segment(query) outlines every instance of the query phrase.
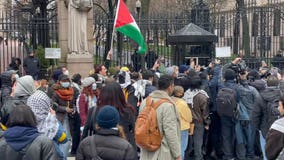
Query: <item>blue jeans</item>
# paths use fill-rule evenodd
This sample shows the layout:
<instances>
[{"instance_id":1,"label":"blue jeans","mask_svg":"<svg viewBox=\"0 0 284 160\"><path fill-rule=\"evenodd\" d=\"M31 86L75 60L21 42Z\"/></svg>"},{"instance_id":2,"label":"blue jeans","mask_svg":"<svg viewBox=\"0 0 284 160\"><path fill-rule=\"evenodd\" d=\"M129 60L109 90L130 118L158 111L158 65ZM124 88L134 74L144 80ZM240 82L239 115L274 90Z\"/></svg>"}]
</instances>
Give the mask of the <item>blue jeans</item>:
<instances>
[{"instance_id":1,"label":"blue jeans","mask_svg":"<svg viewBox=\"0 0 284 160\"><path fill-rule=\"evenodd\" d=\"M223 116L219 118L221 118L221 127L222 143L222 149L224 154L223 158L224 160L228 160L234 158L234 150L235 132L235 123L231 117L227 117Z\"/></svg>"},{"instance_id":2,"label":"blue jeans","mask_svg":"<svg viewBox=\"0 0 284 160\"><path fill-rule=\"evenodd\" d=\"M260 143L263 156L263 160L267 160L265 151L265 147L266 141L264 137L263 136L261 131L259 131Z\"/></svg>"},{"instance_id":3,"label":"blue jeans","mask_svg":"<svg viewBox=\"0 0 284 160\"><path fill-rule=\"evenodd\" d=\"M256 131L254 127L252 125L251 121L240 121L236 123L236 129L237 145L236 150L237 158L240 159L245 159L246 157L252 159L254 158L254 151L255 137Z\"/></svg>"},{"instance_id":4,"label":"blue jeans","mask_svg":"<svg viewBox=\"0 0 284 160\"><path fill-rule=\"evenodd\" d=\"M185 150L186 150L188 143L189 130L182 130L181 133L181 154L183 160L184 158Z\"/></svg>"},{"instance_id":5,"label":"blue jeans","mask_svg":"<svg viewBox=\"0 0 284 160\"><path fill-rule=\"evenodd\" d=\"M194 159L197 160L203 160L202 148L203 142L204 131L205 129L203 124L195 123L194 133L193 135L194 155Z\"/></svg>"},{"instance_id":6,"label":"blue jeans","mask_svg":"<svg viewBox=\"0 0 284 160\"><path fill-rule=\"evenodd\" d=\"M67 142L63 144L59 144L59 147L62 152L63 152L64 158L65 159L67 159L69 152L70 147L71 149L71 136L70 132L69 119L68 115L66 113L63 123L63 127L66 132L66 135L68 140Z\"/></svg>"}]
</instances>

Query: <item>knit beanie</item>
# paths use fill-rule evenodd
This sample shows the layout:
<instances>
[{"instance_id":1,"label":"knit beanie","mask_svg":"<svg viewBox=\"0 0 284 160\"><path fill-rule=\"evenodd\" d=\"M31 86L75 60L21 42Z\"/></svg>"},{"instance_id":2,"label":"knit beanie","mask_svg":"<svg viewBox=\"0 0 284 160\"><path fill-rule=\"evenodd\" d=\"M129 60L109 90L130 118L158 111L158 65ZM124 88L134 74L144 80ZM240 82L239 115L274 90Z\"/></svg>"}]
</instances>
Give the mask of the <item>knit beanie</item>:
<instances>
[{"instance_id":1,"label":"knit beanie","mask_svg":"<svg viewBox=\"0 0 284 160\"><path fill-rule=\"evenodd\" d=\"M31 109L34 113L37 119L38 124L41 121L46 118L49 112L49 108L51 105L51 101L47 94L42 91L38 90L35 93L30 96L27 100L27 104Z\"/></svg>"},{"instance_id":2,"label":"knit beanie","mask_svg":"<svg viewBox=\"0 0 284 160\"><path fill-rule=\"evenodd\" d=\"M94 78L92 77L88 77L84 78L84 80L82 82L83 87L87 87L91 85L96 82Z\"/></svg>"},{"instance_id":3,"label":"knit beanie","mask_svg":"<svg viewBox=\"0 0 284 160\"><path fill-rule=\"evenodd\" d=\"M230 69L226 69L225 73L224 74L224 79L227 80L234 80L236 78L236 74L234 70Z\"/></svg>"},{"instance_id":4,"label":"knit beanie","mask_svg":"<svg viewBox=\"0 0 284 160\"><path fill-rule=\"evenodd\" d=\"M96 117L96 119L98 126L102 128L109 129L115 127L116 127L119 122L119 114L116 108L112 106L108 105L104 106L99 110L99 111Z\"/></svg>"}]
</instances>

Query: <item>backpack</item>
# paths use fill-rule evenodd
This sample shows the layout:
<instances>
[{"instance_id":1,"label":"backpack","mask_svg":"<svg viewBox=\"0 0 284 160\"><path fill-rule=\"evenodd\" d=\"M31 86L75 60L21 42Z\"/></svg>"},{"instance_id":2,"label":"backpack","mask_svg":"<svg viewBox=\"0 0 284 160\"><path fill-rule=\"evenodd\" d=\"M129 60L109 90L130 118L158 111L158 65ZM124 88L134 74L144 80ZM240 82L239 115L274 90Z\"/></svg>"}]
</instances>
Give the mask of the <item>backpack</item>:
<instances>
[{"instance_id":1,"label":"backpack","mask_svg":"<svg viewBox=\"0 0 284 160\"><path fill-rule=\"evenodd\" d=\"M156 110L161 104L166 102L169 103L173 103L166 99L161 99L155 102L154 103L152 99L149 95L146 99L146 106L144 110L138 115L135 126L135 140L137 145L142 148L149 151L155 151L160 148L161 143L163 137L159 130L158 125L157 119Z\"/></svg>"},{"instance_id":2,"label":"backpack","mask_svg":"<svg viewBox=\"0 0 284 160\"><path fill-rule=\"evenodd\" d=\"M228 87L224 88L223 88L218 92L216 100L217 104L217 112L219 116L226 116L234 118L237 118L238 116L238 110L239 112L237 101L236 99L237 95L236 91L230 88L226 88Z\"/></svg>"},{"instance_id":3,"label":"backpack","mask_svg":"<svg viewBox=\"0 0 284 160\"><path fill-rule=\"evenodd\" d=\"M93 1L91 0L72 0L75 5L78 6L78 10L86 12L92 9L93 3Z\"/></svg>"}]
</instances>

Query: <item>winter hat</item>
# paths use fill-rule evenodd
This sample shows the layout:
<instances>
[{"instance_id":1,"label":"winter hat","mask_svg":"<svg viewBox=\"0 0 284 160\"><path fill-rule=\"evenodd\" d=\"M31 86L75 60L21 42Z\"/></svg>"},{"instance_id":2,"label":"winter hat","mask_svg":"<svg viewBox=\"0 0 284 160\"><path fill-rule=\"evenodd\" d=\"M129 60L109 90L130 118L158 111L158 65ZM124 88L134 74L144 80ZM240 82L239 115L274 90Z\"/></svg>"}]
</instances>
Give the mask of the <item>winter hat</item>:
<instances>
[{"instance_id":1,"label":"winter hat","mask_svg":"<svg viewBox=\"0 0 284 160\"><path fill-rule=\"evenodd\" d=\"M179 73L185 73L183 72L188 71L189 67L190 66L184 65L180 65L179 68Z\"/></svg>"},{"instance_id":2,"label":"winter hat","mask_svg":"<svg viewBox=\"0 0 284 160\"><path fill-rule=\"evenodd\" d=\"M82 81L82 83L83 87L87 87L91 85L96 82L94 78L92 77L88 77L86 78Z\"/></svg>"},{"instance_id":3,"label":"winter hat","mask_svg":"<svg viewBox=\"0 0 284 160\"><path fill-rule=\"evenodd\" d=\"M116 127L119 122L119 114L116 108L112 106L108 105L106 105L102 107L99 111L96 117L96 120L99 127L109 129L115 127Z\"/></svg>"},{"instance_id":4,"label":"winter hat","mask_svg":"<svg viewBox=\"0 0 284 160\"><path fill-rule=\"evenodd\" d=\"M49 112L49 108L51 105L51 101L49 97L43 92L39 90L38 89L35 93L30 96L27 100L27 105L31 108L35 115L38 123L42 121L42 120L46 118Z\"/></svg>"},{"instance_id":5,"label":"winter hat","mask_svg":"<svg viewBox=\"0 0 284 160\"><path fill-rule=\"evenodd\" d=\"M174 72L174 67L167 67L165 71L165 74L168 75L172 76Z\"/></svg>"},{"instance_id":6,"label":"winter hat","mask_svg":"<svg viewBox=\"0 0 284 160\"><path fill-rule=\"evenodd\" d=\"M227 80L234 80L236 78L236 74L234 70L230 69L227 69L224 74L224 79Z\"/></svg>"},{"instance_id":7,"label":"winter hat","mask_svg":"<svg viewBox=\"0 0 284 160\"><path fill-rule=\"evenodd\" d=\"M59 76L64 73L59 69L54 71L53 70L52 77L55 82L59 80Z\"/></svg>"}]
</instances>

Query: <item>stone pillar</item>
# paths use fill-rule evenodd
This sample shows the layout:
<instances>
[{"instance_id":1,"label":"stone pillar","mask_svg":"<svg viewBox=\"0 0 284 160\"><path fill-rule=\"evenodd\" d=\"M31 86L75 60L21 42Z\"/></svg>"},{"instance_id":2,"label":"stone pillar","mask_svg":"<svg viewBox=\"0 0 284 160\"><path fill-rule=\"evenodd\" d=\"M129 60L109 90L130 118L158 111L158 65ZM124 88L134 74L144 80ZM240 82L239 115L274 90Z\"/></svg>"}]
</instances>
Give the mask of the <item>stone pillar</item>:
<instances>
[{"instance_id":1,"label":"stone pillar","mask_svg":"<svg viewBox=\"0 0 284 160\"><path fill-rule=\"evenodd\" d=\"M64 65L68 68L70 77L77 73L81 74L83 78L84 77L88 76L89 72L93 67L93 55L94 51L93 44L93 10L90 10L88 13L87 29L88 37L88 45L89 53L91 54L84 54L72 55L68 54L68 10L64 2L64 0L57 0L58 8L58 12L59 32L59 45L61 49L61 54L60 65Z\"/></svg>"}]
</instances>

